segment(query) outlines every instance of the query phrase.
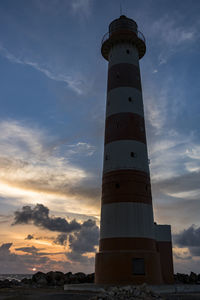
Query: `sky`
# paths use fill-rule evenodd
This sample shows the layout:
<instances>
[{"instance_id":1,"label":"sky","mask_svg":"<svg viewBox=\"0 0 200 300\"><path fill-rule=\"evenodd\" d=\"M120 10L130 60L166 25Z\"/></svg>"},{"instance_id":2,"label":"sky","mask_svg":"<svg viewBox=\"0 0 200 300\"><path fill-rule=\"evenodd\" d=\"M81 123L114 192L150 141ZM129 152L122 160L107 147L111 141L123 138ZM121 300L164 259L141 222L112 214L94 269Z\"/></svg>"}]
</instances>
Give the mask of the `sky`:
<instances>
[{"instance_id":1,"label":"sky","mask_svg":"<svg viewBox=\"0 0 200 300\"><path fill-rule=\"evenodd\" d=\"M90 273L94 271L94 256L98 249L102 168L103 162L103 144L107 75L107 63L100 54L101 39L108 30L109 23L120 16L120 1L116 0L0 0L0 187L0 255L1 273L33 273L39 270L45 272L54 270ZM200 4L198 0L185 1L173 0L121 0L123 14L135 20L146 39L147 52L140 62L151 178L155 222L162 224L172 224L174 264L175 272L200 272L200 132L199 128L200 112L200 21L199 16Z\"/></svg>"}]
</instances>

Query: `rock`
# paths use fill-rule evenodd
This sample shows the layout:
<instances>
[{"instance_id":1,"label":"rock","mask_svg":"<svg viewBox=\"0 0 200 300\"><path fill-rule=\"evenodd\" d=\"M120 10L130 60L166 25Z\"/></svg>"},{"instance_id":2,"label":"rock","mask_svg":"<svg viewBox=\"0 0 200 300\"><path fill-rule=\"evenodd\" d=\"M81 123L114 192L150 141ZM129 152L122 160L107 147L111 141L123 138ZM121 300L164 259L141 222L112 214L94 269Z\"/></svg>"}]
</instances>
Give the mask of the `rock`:
<instances>
[{"instance_id":1,"label":"rock","mask_svg":"<svg viewBox=\"0 0 200 300\"><path fill-rule=\"evenodd\" d=\"M176 282L179 283L183 283L188 284L190 282L189 275L180 273L177 273L176 276Z\"/></svg>"},{"instance_id":2,"label":"rock","mask_svg":"<svg viewBox=\"0 0 200 300\"><path fill-rule=\"evenodd\" d=\"M80 283L85 283L86 281L86 274L82 273L83 272L79 272L74 274L75 277L79 284Z\"/></svg>"},{"instance_id":3,"label":"rock","mask_svg":"<svg viewBox=\"0 0 200 300\"><path fill-rule=\"evenodd\" d=\"M10 281L12 286L20 286L21 284L21 282L15 279L13 279Z\"/></svg>"},{"instance_id":4,"label":"rock","mask_svg":"<svg viewBox=\"0 0 200 300\"><path fill-rule=\"evenodd\" d=\"M32 279L24 278L21 280L21 284L24 285L31 285L32 283Z\"/></svg>"},{"instance_id":5,"label":"rock","mask_svg":"<svg viewBox=\"0 0 200 300\"><path fill-rule=\"evenodd\" d=\"M48 285L53 286L63 286L65 282L65 277L64 273L57 271L51 271L47 273L46 276L47 281Z\"/></svg>"},{"instance_id":6,"label":"rock","mask_svg":"<svg viewBox=\"0 0 200 300\"><path fill-rule=\"evenodd\" d=\"M0 283L0 288L10 288L12 286L10 281L7 279L3 280L1 280Z\"/></svg>"},{"instance_id":7,"label":"rock","mask_svg":"<svg viewBox=\"0 0 200 300\"><path fill-rule=\"evenodd\" d=\"M87 274L86 277L86 281L84 282L89 283L94 283L95 274L93 273L89 274Z\"/></svg>"},{"instance_id":8,"label":"rock","mask_svg":"<svg viewBox=\"0 0 200 300\"><path fill-rule=\"evenodd\" d=\"M198 280L198 275L196 273L192 272L191 271L189 278L190 283L196 283Z\"/></svg>"},{"instance_id":9,"label":"rock","mask_svg":"<svg viewBox=\"0 0 200 300\"><path fill-rule=\"evenodd\" d=\"M134 300L138 299L149 300L157 298L157 299L162 300L163 298L159 295L150 290L146 285L147 284L144 284L136 287L132 286L114 287L113 287L102 293L92 298L89 299L92 300L122 300L120 299L127 300Z\"/></svg>"},{"instance_id":10,"label":"rock","mask_svg":"<svg viewBox=\"0 0 200 300\"><path fill-rule=\"evenodd\" d=\"M71 282L71 280L72 272L67 272L69 273L64 274L64 284L70 284Z\"/></svg>"},{"instance_id":11,"label":"rock","mask_svg":"<svg viewBox=\"0 0 200 300\"><path fill-rule=\"evenodd\" d=\"M47 275L45 273L41 272L38 272L32 276L32 282L36 283L38 285L42 286L47 285L47 277L46 279Z\"/></svg>"}]
</instances>

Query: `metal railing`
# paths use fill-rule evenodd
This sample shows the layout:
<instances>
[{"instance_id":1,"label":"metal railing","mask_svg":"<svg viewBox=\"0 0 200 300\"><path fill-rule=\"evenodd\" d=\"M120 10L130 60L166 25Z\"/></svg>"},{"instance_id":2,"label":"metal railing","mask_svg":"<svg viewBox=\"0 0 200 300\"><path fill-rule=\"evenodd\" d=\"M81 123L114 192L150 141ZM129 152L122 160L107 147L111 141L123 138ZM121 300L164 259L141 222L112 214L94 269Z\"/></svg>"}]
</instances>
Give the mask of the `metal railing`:
<instances>
[{"instance_id":1,"label":"metal railing","mask_svg":"<svg viewBox=\"0 0 200 300\"><path fill-rule=\"evenodd\" d=\"M140 39L145 43L146 43L146 41L144 35L141 33L143 32L137 31L137 33L133 31L132 32L136 34L136 36ZM110 34L108 31L105 35L104 33L103 39L102 37L101 45L107 40L109 39L110 35ZM117 30L116 31L117 33Z\"/></svg>"}]
</instances>

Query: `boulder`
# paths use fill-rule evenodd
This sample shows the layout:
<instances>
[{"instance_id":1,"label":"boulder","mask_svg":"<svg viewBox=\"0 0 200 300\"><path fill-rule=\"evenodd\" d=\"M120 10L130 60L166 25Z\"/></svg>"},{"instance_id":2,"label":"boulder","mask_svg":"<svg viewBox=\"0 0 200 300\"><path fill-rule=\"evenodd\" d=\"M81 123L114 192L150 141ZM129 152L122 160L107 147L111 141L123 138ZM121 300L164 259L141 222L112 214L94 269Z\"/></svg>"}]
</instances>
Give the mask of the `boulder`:
<instances>
[{"instance_id":1,"label":"boulder","mask_svg":"<svg viewBox=\"0 0 200 300\"><path fill-rule=\"evenodd\" d=\"M86 277L86 281L84 282L89 283L94 283L95 274L93 273L89 274L87 274Z\"/></svg>"},{"instance_id":2,"label":"boulder","mask_svg":"<svg viewBox=\"0 0 200 300\"><path fill-rule=\"evenodd\" d=\"M80 283L85 283L86 281L86 274L85 274L81 272L77 272L79 273L75 273L74 276L77 282Z\"/></svg>"},{"instance_id":3,"label":"boulder","mask_svg":"<svg viewBox=\"0 0 200 300\"><path fill-rule=\"evenodd\" d=\"M31 285L32 283L32 279L24 278L21 280L21 284L24 285Z\"/></svg>"},{"instance_id":4,"label":"boulder","mask_svg":"<svg viewBox=\"0 0 200 300\"><path fill-rule=\"evenodd\" d=\"M195 284L198 280L198 275L196 273L192 272L191 271L189 278L189 282Z\"/></svg>"},{"instance_id":5,"label":"boulder","mask_svg":"<svg viewBox=\"0 0 200 300\"><path fill-rule=\"evenodd\" d=\"M176 278L177 282L176 280L177 283L182 283L186 284L190 283L189 275L180 273L178 273L176 274Z\"/></svg>"},{"instance_id":6,"label":"boulder","mask_svg":"<svg viewBox=\"0 0 200 300\"><path fill-rule=\"evenodd\" d=\"M47 277L46 279L47 275L45 273L41 272L38 272L32 276L32 282L37 284L38 285L42 286L47 285Z\"/></svg>"},{"instance_id":7,"label":"boulder","mask_svg":"<svg viewBox=\"0 0 200 300\"><path fill-rule=\"evenodd\" d=\"M71 282L71 280L72 272L67 272L69 273L64 274L64 284L70 284Z\"/></svg>"},{"instance_id":8,"label":"boulder","mask_svg":"<svg viewBox=\"0 0 200 300\"><path fill-rule=\"evenodd\" d=\"M47 273L46 276L47 281L48 285L53 286L63 286L64 284L65 277L64 273L57 271L51 271Z\"/></svg>"},{"instance_id":9,"label":"boulder","mask_svg":"<svg viewBox=\"0 0 200 300\"><path fill-rule=\"evenodd\" d=\"M146 286L146 284L142 284L144 285L136 286L138 287L132 286L114 287L110 288L106 291L98 295L91 298L89 299L92 300L122 300L120 299L127 300L137 300L141 299L148 300L155 299L155 298L160 300L164 299L161 296L155 293Z\"/></svg>"},{"instance_id":10,"label":"boulder","mask_svg":"<svg viewBox=\"0 0 200 300\"><path fill-rule=\"evenodd\" d=\"M7 279L3 280L0 280L0 288L10 288L12 286L11 281L10 281Z\"/></svg>"}]
</instances>

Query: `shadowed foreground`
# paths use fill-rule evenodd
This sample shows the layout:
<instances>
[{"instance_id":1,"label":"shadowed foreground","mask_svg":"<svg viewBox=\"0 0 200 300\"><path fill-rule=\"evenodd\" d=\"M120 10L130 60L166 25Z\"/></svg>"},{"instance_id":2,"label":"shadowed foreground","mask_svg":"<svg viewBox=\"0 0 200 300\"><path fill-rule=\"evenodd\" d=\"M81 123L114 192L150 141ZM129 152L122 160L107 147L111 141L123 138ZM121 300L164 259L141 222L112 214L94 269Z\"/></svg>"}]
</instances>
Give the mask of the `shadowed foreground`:
<instances>
[{"instance_id":1,"label":"shadowed foreground","mask_svg":"<svg viewBox=\"0 0 200 300\"><path fill-rule=\"evenodd\" d=\"M1 289L0 292L0 300L36 300L40 299L45 300L88 300L98 295L94 293L75 292L71 292L63 291L63 289L62 288L58 289L57 287L54 291L54 289L45 289L39 288L35 289L27 288L28 289L22 288L13 289L15 288L11 288L7 289ZM169 300L199 300L200 298L200 293L187 294L183 294L179 293L181 294L167 295L162 295L162 299ZM134 299L138 299L140 298L136 298Z\"/></svg>"}]
</instances>

